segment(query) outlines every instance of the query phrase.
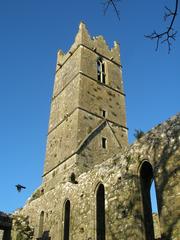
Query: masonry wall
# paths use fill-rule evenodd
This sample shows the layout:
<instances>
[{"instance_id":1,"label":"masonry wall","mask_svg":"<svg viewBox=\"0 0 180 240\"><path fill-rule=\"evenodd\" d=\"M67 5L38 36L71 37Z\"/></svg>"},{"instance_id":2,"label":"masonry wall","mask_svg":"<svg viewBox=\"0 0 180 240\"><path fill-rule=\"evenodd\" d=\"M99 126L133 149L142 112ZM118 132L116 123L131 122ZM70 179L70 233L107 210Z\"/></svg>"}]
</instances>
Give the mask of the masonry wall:
<instances>
[{"instance_id":1,"label":"masonry wall","mask_svg":"<svg viewBox=\"0 0 180 240\"><path fill-rule=\"evenodd\" d=\"M103 161L119 151L122 147L127 145L127 135L125 105L125 96L123 88L122 74L119 56L119 46L116 42L111 50L102 36L97 37L92 39L83 23L81 23L74 43L65 55L62 51L58 51L55 81L52 97L51 108L48 132L43 180L47 184L52 186L55 180L63 181L71 175L71 172L75 172L77 176L86 171L90 170L94 165ZM98 82L97 71L97 59L102 57L105 68L105 73L106 83ZM83 153L81 153L82 146L91 139L93 139L90 149L87 149L86 160ZM108 148L102 150L101 142L103 137L107 138ZM106 119L106 124L102 124ZM102 114L105 110L105 116ZM53 177L59 174L59 176Z\"/></svg>"},{"instance_id":2,"label":"masonry wall","mask_svg":"<svg viewBox=\"0 0 180 240\"><path fill-rule=\"evenodd\" d=\"M125 104L124 101L124 94L120 93L119 91L115 91L109 87L109 85L105 86L102 84L92 79L85 76L81 76L80 89L80 94L79 103L80 107L99 116L100 117L102 117L102 110L105 110L107 114L106 118L110 121L116 123L125 128L126 128ZM126 142L127 140L127 135L126 137ZM95 62L96 64L96 59Z\"/></svg>"},{"instance_id":3,"label":"masonry wall","mask_svg":"<svg viewBox=\"0 0 180 240\"><path fill-rule=\"evenodd\" d=\"M66 200L70 201L70 240L98 240L96 236L97 224L96 207L96 195L99 185L103 184L105 191L105 230L106 240L154 240L147 234L149 225L146 216L145 202L149 202L149 192L144 196L142 190L142 177L140 182L141 169L145 162L151 167L146 172L149 177L149 183L154 179L157 193L158 214L152 216L151 211L149 211L154 220L155 228L155 239L178 240L180 228L178 220L179 214L178 210L180 202L179 197L179 181L180 137L180 114L157 126L133 144L128 147L125 108L125 99L119 55L119 44L114 43L114 47L110 50L102 36L91 38L88 33L85 25L81 23L74 43L66 55L62 51L58 51L56 74L51 106L43 181L42 185L36 190L23 208L14 214L13 234L12 240L18 240L17 235L21 236L21 240L27 240L23 236L32 236L28 239L40 239L45 235L52 240L63 240L64 228L64 212ZM98 82L97 75L97 60L100 56L103 60L105 65L106 82ZM19 229L19 221L23 218L23 230ZM106 146L102 147L102 138L106 139ZM101 110L107 111L104 117ZM151 210L150 203L147 210ZM29 235L25 234L28 228Z\"/></svg>"},{"instance_id":4,"label":"masonry wall","mask_svg":"<svg viewBox=\"0 0 180 240\"><path fill-rule=\"evenodd\" d=\"M141 138L141 139L103 163L95 166L92 170L79 176L75 185L71 182L59 183L51 190L44 188L44 192L35 199L30 199L20 213L30 217L30 223L35 229L35 237L38 231L40 211L44 211L45 215L44 230L50 231L51 239L56 240L63 239L63 232L64 222L63 215L63 209L66 198L70 200L71 204L70 239L73 240L96 239L96 193L98 185L101 183L105 186L105 207L106 229L106 240L114 240L139 239L145 240L140 182L139 172L141 164L145 161L149 162L153 168L158 199L160 223L159 229L161 234L162 239L171 240L178 240L180 228L178 220L179 214L178 210L179 206L179 183L178 179L179 173L178 161L180 158L180 115L179 115L158 126Z\"/></svg>"}]
</instances>

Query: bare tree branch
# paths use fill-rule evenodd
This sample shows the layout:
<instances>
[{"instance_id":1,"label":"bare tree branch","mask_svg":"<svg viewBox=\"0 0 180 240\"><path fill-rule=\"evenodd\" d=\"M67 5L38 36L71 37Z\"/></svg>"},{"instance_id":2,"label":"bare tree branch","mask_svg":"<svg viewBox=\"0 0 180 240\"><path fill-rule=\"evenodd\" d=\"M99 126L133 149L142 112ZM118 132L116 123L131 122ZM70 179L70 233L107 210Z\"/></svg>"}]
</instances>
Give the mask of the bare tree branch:
<instances>
[{"instance_id":1,"label":"bare tree branch","mask_svg":"<svg viewBox=\"0 0 180 240\"><path fill-rule=\"evenodd\" d=\"M105 0L104 4L103 2L104 6L104 13L105 15L110 5L112 5L112 7L113 7L118 18L120 21L120 16L118 8L118 6L117 6L120 1L121 0Z\"/></svg>"},{"instance_id":2,"label":"bare tree branch","mask_svg":"<svg viewBox=\"0 0 180 240\"><path fill-rule=\"evenodd\" d=\"M179 0L175 0L175 7L174 11L165 6L165 8L164 21L165 21L169 18L171 18L171 20L168 26L166 31L158 33L159 32L154 31L149 35L145 35L145 37L150 39L151 40L156 40L156 51L157 51L159 47L159 43L162 43L167 42L168 49L168 53L170 53L171 50L172 40L175 41L176 39L176 37L177 31L174 30L173 25L175 21L177 15L178 9L178 4Z\"/></svg>"},{"instance_id":3,"label":"bare tree branch","mask_svg":"<svg viewBox=\"0 0 180 240\"><path fill-rule=\"evenodd\" d=\"M150 35L145 35L145 37L151 40L156 40L156 51L157 51L159 47L159 43L163 44L164 43L166 42L168 47L168 53L170 53L172 44L173 43L171 42L176 40L177 31L175 31L173 27L177 14L178 10L178 6L179 0L174 0L175 2L175 6L174 11L169 8L166 6L165 5L164 21L165 21L170 18L170 22L168 26L167 25L167 30L163 32L160 32L160 33L154 30ZM110 5L112 6L119 20L120 20L120 15L118 7L120 0L105 0L103 4L104 4L104 13L105 15Z\"/></svg>"}]
</instances>

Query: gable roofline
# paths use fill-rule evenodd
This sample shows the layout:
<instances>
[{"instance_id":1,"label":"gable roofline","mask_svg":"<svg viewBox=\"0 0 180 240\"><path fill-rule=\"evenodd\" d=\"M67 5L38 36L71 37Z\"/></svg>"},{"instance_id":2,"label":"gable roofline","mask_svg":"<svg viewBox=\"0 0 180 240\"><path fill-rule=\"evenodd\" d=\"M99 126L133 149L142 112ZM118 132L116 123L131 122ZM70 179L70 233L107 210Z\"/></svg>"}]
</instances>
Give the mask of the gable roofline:
<instances>
[{"instance_id":1,"label":"gable roofline","mask_svg":"<svg viewBox=\"0 0 180 240\"><path fill-rule=\"evenodd\" d=\"M93 136L97 136L95 135L100 132L106 125L108 125L120 148L122 148L122 146L116 136L112 128L109 123L106 119L102 119L104 120L102 121L87 135L79 145L76 150L75 152L77 153L77 154L81 152L81 151L84 147L85 146L87 145L89 141L95 137Z\"/></svg>"}]
</instances>

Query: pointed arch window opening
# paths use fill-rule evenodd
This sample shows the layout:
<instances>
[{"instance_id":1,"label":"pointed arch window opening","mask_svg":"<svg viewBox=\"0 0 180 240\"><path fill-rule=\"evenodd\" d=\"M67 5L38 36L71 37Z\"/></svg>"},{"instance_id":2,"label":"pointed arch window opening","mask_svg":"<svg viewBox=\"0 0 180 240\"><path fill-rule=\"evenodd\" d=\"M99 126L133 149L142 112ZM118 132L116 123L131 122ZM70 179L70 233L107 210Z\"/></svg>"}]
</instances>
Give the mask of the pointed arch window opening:
<instances>
[{"instance_id":1,"label":"pointed arch window opening","mask_svg":"<svg viewBox=\"0 0 180 240\"><path fill-rule=\"evenodd\" d=\"M105 65L104 61L100 58L97 60L97 77L98 81L104 84L106 83L106 78L105 69Z\"/></svg>"},{"instance_id":2,"label":"pointed arch window opening","mask_svg":"<svg viewBox=\"0 0 180 240\"><path fill-rule=\"evenodd\" d=\"M149 162L145 161L142 165L140 171L140 178L141 190L142 200L144 220L144 224L146 240L154 240L155 235L155 231L153 218L153 214L154 210L158 215L158 207L156 193L154 177L153 170L151 165Z\"/></svg>"},{"instance_id":3,"label":"pointed arch window opening","mask_svg":"<svg viewBox=\"0 0 180 240\"><path fill-rule=\"evenodd\" d=\"M105 194L104 185L102 184L100 184L97 190L96 197L96 240L105 240Z\"/></svg>"},{"instance_id":4,"label":"pointed arch window opening","mask_svg":"<svg viewBox=\"0 0 180 240\"><path fill-rule=\"evenodd\" d=\"M64 208L64 233L63 240L69 240L70 232L70 201L68 200L66 200Z\"/></svg>"},{"instance_id":5,"label":"pointed arch window opening","mask_svg":"<svg viewBox=\"0 0 180 240\"><path fill-rule=\"evenodd\" d=\"M152 206L152 212L158 214L158 209L157 198L156 191L155 182L153 178L152 181L150 189L150 194Z\"/></svg>"}]
</instances>

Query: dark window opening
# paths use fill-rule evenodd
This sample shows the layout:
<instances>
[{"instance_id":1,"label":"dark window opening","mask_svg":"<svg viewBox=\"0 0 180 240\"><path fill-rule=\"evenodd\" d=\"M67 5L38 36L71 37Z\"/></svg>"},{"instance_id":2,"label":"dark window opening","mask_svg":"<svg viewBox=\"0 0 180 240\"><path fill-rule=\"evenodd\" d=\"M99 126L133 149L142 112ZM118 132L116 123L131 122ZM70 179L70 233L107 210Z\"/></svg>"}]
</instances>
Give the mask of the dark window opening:
<instances>
[{"instance_id":1,"label":"dark window opening","mask_svg":"<svg viewBox=\"0 0 180 240\"><path fill-rule=\"evenodd\" d=\"M71 172L70 178L70 182L74 184L78 184L78 181L76 180L76 176L74 172L72 174Z\"/></svg>"},{"instance_id":2,"label":"dark window opening","mask_svg":"<svg viewBox=\"0 0 180 240\"><path fill-rule=\"evenodd\" d=\"M154 240L154 227L153 222L152 203L151 188L152 184L154 181L153 170L151 165L149 162L145 161L142 165L140 171L140 176L141 190L143 206L144 224L146 240ZM156 198L156 195L155 196Z\"/></svg>"},{"instance_id":3,"label":"dark window opening","mask_svg":"<svg viewBox=\"0 0 180 240\"><path fill-rule=\"evenodd\" d=\"M96 240L105 240L105 193L103 184L99 184L101 185L98 188L96 198Z\"/></svg>"},{"instance_id":4,"label":"dark window opening","mask_svg":"<svg viewBox=\"0 0 180 240\"><path fill-rule=\"evenodd\" d=\"M64 220L64 240L69 240L69 236L70 222L70 202L68 199L65 204Z\"/></svg>"},{"instance_id":5,"label":"dark window opening","mask_svg":"<svg viewBox=\"0 0 180 240\"><path fill-rule=\"evenodd\" d=\"M106 83L105 76L105 64L100 57L97 61L97 77L98 81L99 81L104 84Z\"/></svg>"},{"instance_id":6,"label":"dark window opening","mask_svg":"<svg viewBox=\"0 0 180 240\"><path fill-rule=\"evenodd\" d=\"M102 80L101 79L101 63L100 58L97 62L97 73L98 81Z\"/></svg>"},{"instance_id":7,"label":"dark window opening","mask_svg":"<svg viewBox=\"0 0 180 240\"><path fill-rule=\"evenodd\" d=\"M105 66L103 62L102 64L102 83L106 84L105 83Z\"/></svg>"},{"instance_id":8,"label":"dark window opening","mask_svg":"<svg viewBox=\"0 0 180 240\"><path fill-rule=\"evenodd\" d=\"M41 237L42 237L44 229L44 211L42 211L40 215L39 224L39 232L38 236Z\"/></svg>"},{"instance_id":9,"label":"dark window opening","mask_svg":"<svg viewBox=\"0 0 180 240\"><path fill-rule=\"evenodd\" d=\"M11 228L5 228L4 230L0 230L0 239L5 240L10 240L11 238Z\"/></svg>"},{"instance_id":10,"label":"dark window opening","mask_svg":"<svg viewBox=\"0 0 180 240\"><path fill-rule=\"evenodd\" d=\"M106 115L106 111L104 110L102 110L102 115L105 119Z\"/></svg>"},{"instance_id":11,"label":"dark window opening","mask_svg":"<svg viewBox=\"0 0 180 240\"><path fill-rule=\"evenodd\" d=\"M107 147L107 139L103 137L102 140L102 148L106 149Z\"/></svg>"}]
</instances>

